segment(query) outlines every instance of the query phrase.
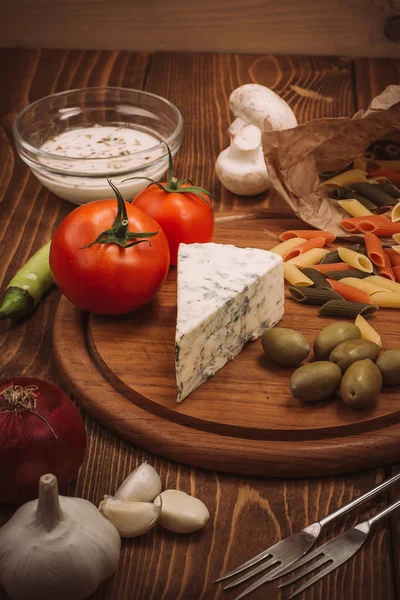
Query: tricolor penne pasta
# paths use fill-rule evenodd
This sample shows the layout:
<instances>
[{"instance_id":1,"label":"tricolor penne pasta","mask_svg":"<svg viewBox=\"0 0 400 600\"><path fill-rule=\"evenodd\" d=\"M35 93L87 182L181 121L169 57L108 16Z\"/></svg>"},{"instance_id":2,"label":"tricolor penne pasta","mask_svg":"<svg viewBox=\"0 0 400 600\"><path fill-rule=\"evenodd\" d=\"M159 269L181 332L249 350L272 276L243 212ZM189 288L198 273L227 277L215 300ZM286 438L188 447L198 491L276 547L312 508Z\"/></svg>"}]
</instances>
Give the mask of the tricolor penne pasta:
<instances>
[{"instance_id":1,"label":"tricolor penne pasta","mask_svg":"<svg viewBox=\"0 0 400 600\"><path fill-rule=\"evenodd\" d=\"M335 291L342 296L343 299L350 301L359 302L367 304L371 303L370 302L370 297L368 293L362 290L355 287L339 281L328 279L328 282L333 289Z\"/></svg>"},{"instance_id":2,"label":"tricolor penne pasta","mask_svg":"<svg viewBox=\"0 0 400 600\"><path fill-rule=\"evenodd\" d=\"M313 268L317 270L322 273L330 271L330 272L337 271L351 270L354 268L342 262L337 262L339 263L322 263L314 265Z\"/></svg>"},{"instance_id":3,"label":"tricolor penne pasta","mask_svg":"<svg viewBox=\"0 0 400 600\"><path fill-rule=\"evenodd\" d=\"M299 267L309 267L318 264L326 253L330 252L328 250L321 248L314 248L304 253L297 257L292 258L287 264L293 264Z\"/></svg>"},{"instance_id":4,"label":"tricolor penne pasta","mask_svg":"<svg viewBox=\"0 0 400 600\"><path fill-rule=\"evenodd\" d=\"M359 253L344 247L339 247L337 250L340 257L342 261L351 267L365 272L373 272L373 266L369 258Z\"/></svg>"},{"instance_id":5,"label":"tricolor penne pasta","mask_svg":"<svg viewBox=\"0 0 400 600\"><path fill-rule=\"evenodd\" d=\"M284 273L284 277L288 283L298 287L307 286L312 286L314 282L308 277L300 271L301 270L294 265L289 263L284 263L283 265Z\"/></svg>"},{"instance_id":6,"label":"tricolor penne pasta","mask_svg":"<svg viewBox=\"0 0 400 600\"><path fill-rule=\"evenodd\" d=\"M345 199L343 200L339 200L338 203L347 213L354 217L359 217L373 215L373 213L356 199Z\"/></svg>"},{"instance_id":7,"label":"tricolor penne pasta","mask_svg":"<svg viewBox=\"0 0 400 600\"><path fill-rule=\"evenodd\" d=\"M302 238L309 239L321 236L326 238L327 243L332 242L336 239L335 235L327 231L321 230L315 230L309 229L311 230L289 230L284 232L279 236L281 240L285 241L291 238L297 238L301 237Z\"/></svg>"},{"instance_id":8,"label":"tricolor penne pasta","mask_svg":"<svg viewBox=\"0 0 400 600\"><path fill-rule=\"evenodd\" d=\"M394 292L400 293L400 284L395 281L390 280L380 276L372 275L363 280L366 282L372 283L380 287L382 292L385 289L390 290ZM379 291L378 289L374 291Z\"/></svg>"},{"instance_id":9,"label":"tricolor penne pasta","mask_svg":"<svg viewBox=\"0 0 400 600\"><path fill-rule=\"evenodd\" d=\"M367 182L367 172L362 170L353 169L339 174L323 182L321 185L333 185L344 186L352 184L352 183Z\"/></svg>"},{"instance_id":10,"label":"tricolor penne pasta","mask_svg":"<svg viewBox=\"0 0 400 600\"><path fill-rule=\"evenodd\" d=\"M376 284L365 280L367 279L361 279L348 277L340 280L340 282L356 288L364 291L370 295L379 291L387 291L387 289L382 286Z\"/></svg>"},{"instance_id":11,"label":"tricolor penne pasta","mask_svg":"<svg viewBox=\"0 0 400 600\"><path fill-rule=\"evenodd\" d=\"M291 238L273 247L270 251L284 257L292 250L296 247L301 245L307 240L303 238Z\"/></svg>"},{"instance_id":12,"label":"tricolor penne pasta","mask_svg":"<svg viewBox=\"0 0 400 600\"><path fill-rule=\"evenodd\" d=\"M368 218L364 218L364 221L359 222L358 227L360 232L365 233L369 232L373 233L379 237L390 237L396 233L400 233L400 222L393 223L386 219L386 223L381 220L377 222L377 219L385 219L385 217L379 216L375 216Z\"/></svg>"},{"instance_id":13,"label":"tricolor penne pasta","mask_svg":"<svg viewBox=\"0 0 400 600\"><path fill-rule=\"evenodd\" d=\"M381 291L371 294L371 301L375 306L387 308L400 308L400 294L394 292L388 291Z\"/></svg>"},{"instance_id":14,"label":"tricolor penne pasta","mask_svg":"<svg viewBox=\"0 0 400 600\"><path fill-rule=\"evenodd\" d=\"M400 256L396 251L391 248L386 248L385 247L384 252L388 257L390 261L390 263L392 267L400 266Z\"/></svg>"},{"instance_id":15,"label":"tricolor penne pasta","mask_svg":"<svg viewBox=\"0 0 400 600\"><path fill-rule=\"evenodd\" d=\"M381 337L362 315L358 315L355 321L355 325L360 329L361 333L361 338L375 343L380 346L382 346Z\"/></svg>"},{"instance_id":16,"label":"tricolor penne pasta","mask_svg":"<svg viewBox=\"0 0 400 600\"><path fill-rule=\"evenodd\" d=\"M371 233L365 233L364 238L365 244L369 259L378 267L385 267L385 255L383 251L382 245L379 238L375 234Z\"/></svg>"},{"instance_id":17,"label":"tricolor penne pasta","mask_svg":"<svg viewBox=\"0 0 400 600\"><path fill-rule=\"evenodd\" d=\"M391 221L394 222L400 221L400 202L398 202L394 207L391 213Z\"/></svg>"},{"instance_id":18,"label":"tricolor penne pasta","mask_svg":"<svg viewBox=\"0 0 400 600\"><path fill-rule=\"evenodd\" d=\"M400 266L393 266L393 271L395 276L396 282L400 282Z\"/></svg>"},{"instance_id":19,"label":"tricolor penne pasta","mask_svg":"<svg viewBox=\"0 0 400 600\"><path fill-rule=\"evenodd\" d=\"M308 240L297 246L286 254L284 258L285 262L310 250L314 248L323 248L326 243L326 237L316 237ZM282 242L284 244L292 240L287 240L287 242ZM295 240L300 238L291 238Z\"/></svg>"},{"instance_id":20,"label":"tricolor penne pasta","mask_svg":"<svg viewBox=\"0 0 400 600\"><path fill-rule=\"evenodd\" d=\"M392 235L393 240L398 244L400 244L400 233L396 233Z\"/></svg>"},{"instance_id":21,"label":"tricolor penne pasta","mask_svg":"<svg viewBox=\"0 0 400 600\"><path fill-rule=\"evenodd\" d=\"M378 272L381 277L384 278L391 279L389 280L395 281L395 276L391 265L390 260L387 254L383 253L384 259L384 266L382 267L378 267Z\"/></svg>"}]
</instances>

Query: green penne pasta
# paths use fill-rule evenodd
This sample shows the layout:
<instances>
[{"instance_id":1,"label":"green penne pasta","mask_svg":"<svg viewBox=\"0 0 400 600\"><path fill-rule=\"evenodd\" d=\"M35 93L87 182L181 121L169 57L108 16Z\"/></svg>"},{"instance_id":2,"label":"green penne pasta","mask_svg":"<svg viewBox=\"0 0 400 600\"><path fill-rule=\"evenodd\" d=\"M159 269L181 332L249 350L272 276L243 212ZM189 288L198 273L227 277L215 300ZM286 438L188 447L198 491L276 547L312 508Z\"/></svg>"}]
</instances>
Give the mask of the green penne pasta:
<instances>
[{"instance_id":1,"label":"green penne pasta","mask_svg":"<svg viewBox=\"0 0 400 600\"><path fill-rule=\"evenodd\" d=\"M308 287L309 288L299 288L291 286L288 289L293 299L300 303L316 305L320 306L324 304L328 301L334 299L341 299L340 295L332 289Z\"/></svg>"},{"instance_id":2,"label":"green penne pasta","mask_svg":"<svg viewBox=\"0 0 400 600\"><path fill-rule=\"evenodd\" d=\"M349 191L344 193L341 199L355 199L359 201L364 207L371 211L373 211L377 209L377 204L375 203L371 200L356 192Z\"/></svg>"},{"instance_id":3,"label":"green penne pasta","mask_svg":"<svg viewBox=\"0 0 400 600\"><path fill-rule=\"evenodd\" d=\"M377 160L385 159L387 158L387 154L385 146L381 143L379 143L373 145L373 149L374 159Z\"/></svg>"},{"instance_id":4,"label":"green penne pasta","mask_svg":"<svg viewBox=\"0 0 400 600\"><path fill-rule=\"evenodd\" d=\"M395 199L383 190L380 188L380 184L373 184L364 182L351 184L352 189L366 197L371 200L379 206L391 206L396 204L396 199Z\"/></svg>"},{"instance_id":5,"label":"green penne pasta","mask_svg":"<svg viewBox=\"0 0 400 600\"><path fill-rule=\"evenodd\" d=\"M388 182L380 184L378 184L380 188L381 189L385 192L391 196L396 199L400 199L400 189L398 188L392 183L388 181Z\"/></svg>"},{"instance_id":6,"label":"green penne pasta","mask_svg":"<svg viewBox=\"0 0 400 600\"><path fill-rule=\"evenodd\" d=\"M318 288L331 289L331 286L324 276L320 272L315 269L311 267L305 267L300 270L305 276L312 280L315 287Z\"/></svg>"},{"instance_id":7,"label":"green penne pasta","mask_svg":"<svg viewBox=\"0 0 400 600\"><path fill-rule=\"evenodd\" d=\"M338 200L343 199L345 198L345 194L350 193L351 193L351 188L347 186L337 186L337 187L333 189L328 193L329 197Z\"/></svg>"},{"instance_id":8,"label":"green penne pasta","mask_svg":"<svg viewBox=\"0 0 400 600\"><path fill-rule=\"evenodd\" d=\"M372 275L371 274L371 273L364 272L357 270L345 270L341 271L331 271L325 272L326 277L330 278L328 279L339 280L348 277L364 278Z\"/></svg>"},{"instance_id":9,"label":"green penne pasta","mask_svg":"<svg viewBox=\"0 0 400 600\"><path fill-rule=\"evenodd\" d=\"M318 316L328 316L353 319L359 315L367 316L379 310L377 306L370 304L366 304L355 302L346 301L342 299L340 300L333 299L329 301L320 308L318 312Z\"/></svg>"},{"instance_id":10,"label":"green penne pasta","mask_svg":"<svg viewBox=\"0 0 400 600\"><path fill-rule=\"evenodd\" d=\"M337 263L342 262L337 251L336 250L331 252L330 252L324 256L321 262L321 264Z\"/></svg>"},{"instance_id":11,"label":"green penne pasta","mask_svg":"<svg viewBox=\"0 0 400 600\"><path fill-rule=\"evenodd\" d=\"M330 252L323 257L320 264L338 263L342 261L337 251L336 250L331 252ZM348 248L356 252L358 252L360 247L360 244L353 244L355 245L348 246Z\"/></svg>"}]
</instances>

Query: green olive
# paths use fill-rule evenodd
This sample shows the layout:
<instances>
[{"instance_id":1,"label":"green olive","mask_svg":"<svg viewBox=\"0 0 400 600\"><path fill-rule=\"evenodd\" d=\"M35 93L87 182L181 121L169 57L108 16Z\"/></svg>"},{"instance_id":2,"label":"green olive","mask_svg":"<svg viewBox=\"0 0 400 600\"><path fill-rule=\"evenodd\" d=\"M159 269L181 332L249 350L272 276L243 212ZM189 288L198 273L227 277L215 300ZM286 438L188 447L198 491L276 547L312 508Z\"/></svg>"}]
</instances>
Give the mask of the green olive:
<instances>
[{"instance_id":1,"label":"green olive","mask_svg":"<svg viewBox=\"0 0 400 600\"><path fill-rule=\"evenodd\" d=\"M316 360L328 360L329 356L333 349L341 343L348 340L359 339L361 338L361 333L358 327L351 323L343 322L336 322L327 326L318 333L314 342L314 354Z\"/></svg>"},{"instance_id":2,"label":"green olive","mask_svg":"<svg viewBox=\"0 0 400 600\"><path fill-rule=\"evenodd\" d=\"M326 361L317 361L317 362L306 364L297 369L292 375L290 382L290 389L293 396L305 402L317 402L328 398L334 395L336 390L339 388L342 376L340 368L332 362Z\"/></svg>"},{"instance_id":3,"label":"green olive","mask_svg":"<svg viewBox=\"0 0 400 600\"><path fill-rule=\"evenodd\" d=\"M382 374L383 382L383 386L393 386L400 385L400 346L383 352L376 362L377 367L379 368Z\"/></svg>"},{"instance_id":4,"label":"green olive","mask_svg":"<svg viewBox=\"0 0 400 600\"><path fill-rule=\"evenodd\" d=\"M306 359L310 351L310 346L303 334L292 329L278 327L274 327L264 332L261 339L263 349L268 358L277 364L286 367L298 366L302 361Z\"/></svg>"},{"instance_id":5,"label":"green olive","mask_svg":"<svg viewBox=\"0 0 400 600\"><path fill-rule=\"evenodd\" d=\"M382 376L380 371L376 364L369 359L357 361L350 365L344 374L342 380L340 387L340 394L343 400L351 407L360 409L367 408L373 405L382 387Z\"/></svg>"},{"instance_id":6,"label":"green olive","mask_svg":"<svg viewBox=\"0 0 400 600\"><path fill-rule=\"evenodd\" d=\"M368 340L358 339L360 340L349 340L341 343L332 351L329 357L329 361L336 363L341 368L344 373L354 362L366 359L370 359L371 361L375 362L379 355L381 350L380 346Z\"/></svg>"}]
</instances>

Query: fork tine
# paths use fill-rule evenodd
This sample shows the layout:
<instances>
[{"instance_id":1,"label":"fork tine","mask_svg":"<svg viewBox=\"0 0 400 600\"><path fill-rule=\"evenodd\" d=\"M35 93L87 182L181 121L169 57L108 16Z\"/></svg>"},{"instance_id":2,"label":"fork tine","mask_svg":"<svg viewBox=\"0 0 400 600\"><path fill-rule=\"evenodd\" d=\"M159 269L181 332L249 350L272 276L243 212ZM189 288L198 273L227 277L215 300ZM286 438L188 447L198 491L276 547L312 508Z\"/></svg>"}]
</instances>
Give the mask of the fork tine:
<instances>
[{"instance_id":1,"label":"fork tine","mask_svg":"<svg viewBox=\"0 0 400 600\"><path fill-rule=\"evenodd\" d=\"M305 582L305 584L295 590L292 594L287 600L292 600L296 596L302 592L322 578L324 577L330 572L336 569L340 564L333 562L332 564L309 580Z\"/></svg>"},{"instance_id":2,"label":"fork tine","mask_svg":"<svg viewBox=\"0 0 400 600\"><path fill-rule=\"evenodd\" d=\"M269 574L266 574L257 580L247 588L238 596L233 600L240 600L262 585L267 582L269 578Z\"/></svg>"},{"instance_id":3,"label":"fork tine","mask_svg":"<svg viewBox=\"0 0 400 600\"><path fill-rule=\"evenodd\" d=\"M307 563L303 565L303 567L294 571L294 576L290 579L284 582L277 587L281 588L290 585L304 576L310 573L324 564L333 560L325 555L322 555L320 559L312 563L311 565Z\"/></svg>"},{"instance_id":4,"label":"fork tine","mask_svg":"<svg viewBox=\"0 0 400 600\"><path fill-rule=\"evenodd\" d=\"M240 573L246 569L258 563L265 558L266 558L272 554L271 551L274 546L270 547L270 548L263 551L262 552L231 571L227 573L223 576L217 579L216 579L214 583L217 583L229 578Z\"/></svg>"},{"instance_id":5,"label":"fork tine","mask_svg":"<svg viewBox=\"0 0 400 600\"><path fill-rule=\"evenodd\" d=\"M246 581L250 578L260 573L269 567L274 565L279 560L273 557L266 562L259 565L250 571L246 572L244 575L230 583L223 588L225 590L235 587L240 584ZM278 562L281 564L281 561Z\"/></svg>"},{"instance_id":6,"label":"fork tine","mask_svg":"<svg viewBox=\"0 0 400 600\"><path fill-rule=\"evenodd\" d=\"M323 553L321 550L321 546L308 553L303 557L284 568L279 570L279 577L283 577L288 574L296 570L300 567L307 564L312 560L316 558Z\"/></svg>"}]
</instances>

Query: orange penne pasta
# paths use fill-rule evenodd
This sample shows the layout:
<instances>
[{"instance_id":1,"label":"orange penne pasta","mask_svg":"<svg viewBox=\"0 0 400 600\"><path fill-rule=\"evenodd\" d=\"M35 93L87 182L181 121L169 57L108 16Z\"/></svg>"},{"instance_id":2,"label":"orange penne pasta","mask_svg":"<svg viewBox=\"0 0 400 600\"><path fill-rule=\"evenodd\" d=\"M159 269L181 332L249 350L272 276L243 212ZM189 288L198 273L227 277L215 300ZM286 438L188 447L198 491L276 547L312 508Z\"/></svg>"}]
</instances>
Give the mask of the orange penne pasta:
<instances>
[{"instance_id":1,"label":"orange penne pasta","mask_svg":"<svg viewBox=\"0 0 400 600\"><path fill-rule=\"evenodd\" d=\"M312 265L314 266L312 268L317 270L322 273L327 272L337 271L354 270L354 267L352 267L343 262L339 262L341 263L328 263Z\"/></svg>"},{"instance_id":2,"label":"orange penne pasta","mask_svg":"<svg viewBox=\"0 0 400 600\"><path fill-rule=\"evenodd\" d=\"M377 221L385 223L388 223L388 219L383 216L374 214L370 217L363 216L359 217L350 217L341 221L340 224L342 228L349 232L355 232L360 231L360 223L367 221L373 220L374 222Z\"/></svg>"},{"instance_id":3,"label":"orange penne pasta","mask_svg":"<svg viewBox=\"0 0 400 600\"><path fill-rule=\"evenodd\" d=\"M400 266L395 266L394 265L393 270L395 276L396 282L400 282Z\"/></svg>"},{"instance_id":4,"label":"orange penne pasta","mask_svg":"<svg viewBox=\"0 0 400 600\"><path fill-rule=\"evenodd\" d=\"M297 246L287 254L285 255L284 260L286 262L292 258L296 257L313 248L323 248L326 242L326 237L315 237L308 240Z\"/></svg>"},{"instance_id":5,"label":"orange penne pasta","mask_svg":"<svg viewBox=\"0 0 400 600\"><path fill-rule=\"evenodd\" d=\"M378 272L380 276L384 277L393 281L395 281L395 276L392 269L390 260L388 255L384 252L383 253L383 254L385 262L383 267L378 267Z\"/></svg>"},{"instance_id":6,"label":"orange penne pasta","mask_svg":"<svg viewBox=\"0 0 400 600\"><path fill-rule=\"evenodd\" d=\"M396 251L391 248L386 248L385 247L384 252L388 258L389 258L392 269L397 266L400 266L400 256ZM396 278L396 282L397 281L397 277L395 274Z\"/></svg>"},{"instance_id":7,"label":"orange penne pasta","mask_svg":"<svg viewBox=\"0 0 400 600\"><path fill-rule=\"evenodd\" d=\"M390 237L394 234L400 232L400 222L393 223L385 219L382 223L382 217L370 217L372 218L364 218L364 220L358 223L359 231L363 233L369 232L374 234L379 237ZM375 220L379 218L380 222Z\"/></svg>"},{"instance_id":8,"label":"orange penne pasta","mask_svg":"<svg viewBox=\"0 0 400 600\"><path fill-rule=\"evenodd\" d=\"M289 230L282 233L279 237L282 241L295 237L299 237L303 238L307 240L317 237L324 237L326 240L326 242L332 242L336 239L335 235L327 231L321 230Z\"/></svg>"},{"instance_id":9,"label":"orange penne pasta","mask_svg":"<svg viewBox=\"0 0 400 600\"><path fill-rule=\"evenodd\" d=\"M342 282L329 279L327 280L333 289L342 296L345 300L364 303L369 305L371 302L370 297L368 293L360 289L355 288Z\"/></svg>"},{"instance_id":10,"label":"orange penne pasta","mask_svg":"<svg viewBox=\"0 0 400 600\"><path fill-rule=\"evenodd\" d=\"M367 232L364 236L365 245L369 259L378 267L384 267L385 263L385 257L380 239L373 233Z\"/></svg>"}]
</instances>

